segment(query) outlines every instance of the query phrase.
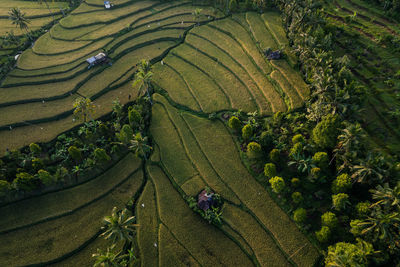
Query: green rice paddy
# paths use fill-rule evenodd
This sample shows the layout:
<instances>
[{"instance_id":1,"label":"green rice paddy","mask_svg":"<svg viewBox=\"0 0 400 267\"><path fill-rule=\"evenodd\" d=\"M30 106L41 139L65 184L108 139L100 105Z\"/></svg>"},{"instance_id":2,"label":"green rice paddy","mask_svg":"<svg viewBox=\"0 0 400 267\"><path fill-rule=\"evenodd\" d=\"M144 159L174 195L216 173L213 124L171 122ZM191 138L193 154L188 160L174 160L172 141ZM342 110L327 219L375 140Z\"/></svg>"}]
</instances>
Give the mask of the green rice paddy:
<instances>
[{"instance_id":1,"label":"green rice paddy","mask_svg":"<svg viewBox=\"0 0 400 267\"><path fill-rule=\"evenodd\" d=\"M130 153L97 177L73 187L0 207L0 234L0 266L36 264L62 266L88 266L94 264L90 256L99 248L105 249L105 242L98 238L102 218L115 206L122 208L127 201L139 192L134 212L138 222L136 255L141 266L312 266L320 256L318 251L247 170L243 164L234 139L221 121L208 119L209 114L224 111L242 110L268 116L276 112L292 110L301 107L309 95L309 89L291 62L292 58L268 62L263 50L284 47L290 52L279 14L273 12L262 15L250 12L226 17L212 8L202 6L201 17L197 18L192 14L197 7L186 1L164 2L115 0L115 8L105 11L101 0L87 0L37 40L34 46L21 53L16 66L0 84L0 152L23 147L33 142L49 142L58 135L82 123L72 119L73 101L81 95L91 98L96 107L95 119L111 113L113 100L118 98L123 105L136 98L138 91L131 86L137 63L142 59L150 60L153 65L154 102L150 129L153 151L150 161L144 166ZM224 197L223 226L219 228L209 224L189 208L184 198L197 195L207 185ZM86 58L103 51L109 54L113 64L87 68Z\"/></svg>"}]
</instances>

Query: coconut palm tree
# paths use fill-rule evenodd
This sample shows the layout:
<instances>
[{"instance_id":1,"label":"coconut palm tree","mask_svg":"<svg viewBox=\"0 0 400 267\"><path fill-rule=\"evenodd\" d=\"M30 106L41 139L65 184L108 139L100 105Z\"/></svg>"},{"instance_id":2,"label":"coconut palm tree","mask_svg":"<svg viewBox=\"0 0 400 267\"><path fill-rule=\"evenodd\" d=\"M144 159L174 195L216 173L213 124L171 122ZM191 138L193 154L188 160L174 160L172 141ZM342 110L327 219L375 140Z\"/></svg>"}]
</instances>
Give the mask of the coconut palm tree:
<instances>
[{"instance_id":1,"label":"coconut palm tree","mask_svg":"<svg viewBox=\"0 0 400 267\"><path fill-rule=\"evenodd\" d=\"M133 151L137 157L143 156L145 159L146 161L147 159L147 152L148 152L152 149L151 146L147 145L147 142L148 138L146 137L142 137L141 133L137 133L133 138L131 141L131 146L130 144L129 149Z\"/></svg>"},{"instance_id":2,"label":"coconut palm tree","mask_svg":"<svg viewBox=\"0 0 400 267\"><path fill-rule=\"evenodd\" d=\"M122 241L126 244L132 242L134 238L135 227L139 225L134 224L135 218L134 216L128 216L128 211L126 208L120 212L114 206L111 216L106 216L103 220L104 225L103 228L105 231L100 235L105 237L105 239L110 239L115 244L120 241Z\"/></svg>"},{"instance_id":3,"label":"coconut palm tree","mask_svg":"<svg viewBox=\"0 0 400 267\"><path fill-rule=\"evenodd\" d=\"M28 25L30 22L30 20L26 18L25 13L22 13L20 9L18 8L12 8L9 12L9 18L12 22L13 25L17 25L15 26L18 27L22 30L25 30L28 35Z\"/></svg>"},{"instance_id":4,"label":"coconut palm tree","mask_svg":"<svg viewBox=\"0 0 400 267\"><path fill-rule=\"evenodd\" d=\"M378 185L375 189L369 191L372 193L372 198L377 201L377 202L372 205L372 206L381 205L388 209L393 208L397 208L398 211L400 211L400 181L397 186L392 189L393 188L390 188L388 183L386 183L382 186L383 185Z\"/></svg>"},{"instance_id":5,"label":"coconut palm tree","mask_svg":"<svg viewBox=\"0 0 400 267\"><path fill-rule=\"evenodd\" d=\"M75 100L75 101L73 105L74 109L73 116L74 114L75 119L83 119L84 122L86 122L88 118L92 119L95 111L95 107L96 107L89 98L84 97L80 97Z\"/></svg>"},{"instance_id":6,"label":"coconut palm tree","mask_svg":"<svg viewBox=\"0 0 400 267\"><path fill-rule=\"evenodd\" d=\"M147 93L147 95L152 106L152 103L149 90L150 90L153 73L151 71L152 68L150 64L147 60L143 59L142 59L138 67L138 71L135 75L135 79L133 84L133 88L134 87L138 86L138 97L144 94L145 93Z\"/></svg>"}]
</instances>

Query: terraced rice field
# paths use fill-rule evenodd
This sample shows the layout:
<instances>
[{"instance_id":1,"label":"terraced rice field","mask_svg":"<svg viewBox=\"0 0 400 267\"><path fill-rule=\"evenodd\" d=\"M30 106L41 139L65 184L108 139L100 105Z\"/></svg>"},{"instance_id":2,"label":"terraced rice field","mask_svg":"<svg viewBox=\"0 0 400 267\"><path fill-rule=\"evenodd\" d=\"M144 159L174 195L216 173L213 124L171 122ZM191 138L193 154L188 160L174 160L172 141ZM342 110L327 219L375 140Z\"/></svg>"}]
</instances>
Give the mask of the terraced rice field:
<instances>
[{"instance_id":1,"label":"terraced rice field","mask_svg":"<svg viewBox=\"0 0 400 267\"><path fill-rule=\"evenodd\" d=\"M19 35L25 33L24 31L12 24L8 17L11 7L18 7L22 12L26 14L26 18L30 20L29 26L29 30L36 30L49 23L53 21L52 14L54 15L55 19L59 19L63 15L61 9L65 9L69 5L65 2L53 2L49 1L49 10L45 4L40 4L36 1L9 0L2 0L0 3L0 37L8 32L12 32L16 35Z\"/></svg>"},{"instance_id":2,"label":"terraced rice field","mask_svg":"<svg viewBox=\"0 0 400 267\"><path fill-rule=\"evenodd\" d=\"M397 96L400 91L400 81L399 77L390 80L388 77L395 77L395 73L400 69L400 56L398 52L391 51L387 44L379 41L386 36L400 37L400 27L398 23L388 18L376 8L367 5L364 1L354 0L337 0L335 1L325 1L327 6L326 13L331 22L343 28L344 33L340 38L336 38L339 47L337 52L339 56L345 53L350 55L350 66L351 70L357 79L371 91L371 97L368 97L365 102L365 111L362 115L366 122L364 126L370 134L372 140L376 143L378 147L386 149L396 153L400 152L400 131L398 119L390 115L390 111L395 111L400 109L400 98ZM345 41L351 38L351 43Z\"/></svg>"},{"instance_id":3,"label":"terraced rice field","mask_svg":"<svg viewBox=\"0 0 400 267\"><path fill-rule=\"evenodd\" d=\"M112 10L105 11L101 0L86 0L67 17L38 39L33 47L24 51L18 60L16 68L2 82L0 89L0 151L21 147L34 142L46 142L81 123L72 119L72 104L79 95L89 97L96 105L95 119L110 113L112 101L118 97L123 104L135 99L137 94L131 83L138 62L144 58L154 63L153 78L155 90L150 131L154 150L150 161L144 166L130 153L100 176L73 187L0 207L0 227L0 260L0 266L37 264L63 266L89 266L94 263L90 256L99 248L106 248L106 243L98 237L102 218L110 213L113 206L122 208L131 197L136 196L135 215L140 226L137 231L138 257L142 266L313 266L320 254L286 214L278 207L265 190L248 172L242 163L234 140L222 122L205 119L209 113L239 109L249 112L257 111L263 115L300 108L309 94L309 89L293 66L294 58L289 50L278 13L268 13L261 15L251 12L225 17L211 8L202 6L201 16L195 19L193 12L197 7L186 1L168 2L120 0ZM218 228L209 224L189 208L183 197L194 196L205 186L209 186L226 200L223 209L223 226ZM105 50L112 59L112 66L98 66L88 69L84 59ZM285 59L266 61L263 51L268 48L285 50Z\"/></svg>"}]
</instances>

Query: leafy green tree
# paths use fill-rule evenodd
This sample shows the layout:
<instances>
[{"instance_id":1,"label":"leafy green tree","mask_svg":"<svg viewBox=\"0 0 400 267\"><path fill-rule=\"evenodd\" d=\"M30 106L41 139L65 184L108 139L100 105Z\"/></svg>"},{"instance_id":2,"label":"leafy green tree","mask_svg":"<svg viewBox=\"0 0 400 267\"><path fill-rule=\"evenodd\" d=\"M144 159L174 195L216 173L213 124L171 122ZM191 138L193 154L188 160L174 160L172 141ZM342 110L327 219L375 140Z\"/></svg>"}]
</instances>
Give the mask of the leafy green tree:
<instances>
[{"instance_id":1,"label":"leafy green tree","mask_svg":"<svg viewBox=\"0 0 400 267\"><path fill-rule=\"evenodd\" d=\"M93 153L96 161L97 162L101 164L101 163L105 163L111 160L111 158L104 149L100 148L96 148Z\"/></svg>"},{"instance_id":2,"label":"leafy green tree","mask_svg":"<svg viewBox=\"0 0 400 267\"><path fill-rule=\"evenodd\" d=\"M298 223L304 223L306 221L307 217L307 213L305 209L303 208L299 208L295 210L293 216L294 221Z\"/></svg>"},{"instance_id":3,"label":"leafy green tree","mask_svg":"<svg viewBox=\"0 0 400 267\"><path fill-rule=\"evenodd\" d=\"M122 130L118 133L116 133L116 136L119 141L123 144L126 145L130 144L130 143L134 136L133 131L130 125L126 124L120 129Z\"/></svg>"},{"instance_id":4,"label":"leafy green tree","mask_svg":"<svg viewBox=\"0 0 400 267\"><path fill-rule=\"evenodd\" d=\"M267 131L263 131L260 136L260 143L264 150L268 151L269 150L273 147L273 138L272 133L271 133Z\"/></svg>"},{"instance_id":5,"label":"leafy green tree","mask_svg":"<svg viewBox=\"0 0 400 267\"><path fill-rule=\"evenodd\" d=\"M260 157L262 154L262 150L260 144L259 144L256 142L250 142L247 146L247 154L248 158L252 159L256 159Z\"/></svg>"},{"instance_id":6,"label":"leafy green tree","mask_svg":"<svg viewBox=\"0 0 400 267\"><path fill-rule=\"evenodd\" d=\"M272 177L276 176L277 172L276 169L276 165L273 163L266 163L264 167L264 175L269 178L273 178Z\"/></svg>"},{"instance_id":7,"label":"leafy green tree","mask_svg":"<svg viewBox=\"0 0 400 267\"><path fill-rule=\"evenodd\" d=\"M351 178L348 174L344 173L340 175L332 182L332 192L335 193L343 193L348 191L352 186L352 182Z\"/></svg>"},{"instance_id":8,"label":"leafy green tree","mask_svg":"<svg viewBox=\"0 0 400 267\"><path fill-rule=\"evenodd\" d=\"M129 124L133 127L138 129L142 122L142 117L139 111L136 109L132 107L129 107L128 114L128 116Z\"/></svg>"},{"instance_id":9,"label":"leafy green tree","mask_svg":"<svg viewBox=\"0 0 400 267\"><path fill-rule=\"evenodd\" d=\"M8 181L2 180L0 180L0 199L7 196L11 190L12 189L11 185Z\"/></svg>"},{"instance_id":10,"label":"leafy green tree","mask_svg":"<svg viewBox=\"0 0 400 267\"><path fill-rule=\"evenodd\" d=\"M116 116L118 120L120 120L123 114L123 109L124 105L122 104L121 103L119 99L118 98L116 99L112 102L112 106L113 114L115 114L115 116Z\"/></svg>"},{"instance_id":11,"label":"leafy green tree","mask_svg":"<svg viewBox=\"0 0 400 267\"><path fill-rule=\"evenodd\" d=\"M26 14L21 12L22 11L18 8L12 8L9 12L9 18L12 22L13 25L17 25L15 26L18 27L22 30L26 31L27 34L28 32L28 25L30 22L30 20L26 18Z\"/></svg>"},{"instance_id":12,"label":"leafy green tree","mask_svg":"<svg viewBox=\"0 0 400 267\"><path fill-rule=\"evenodd\" d=\"M253 136L253 129L252 125L248 124L246 125L242 128L242 135L243 139L247 141L248 140Z\"/></svg>"},{"instance_id":13,"label":"leafy green tree","mask_svg":"<svg viewBox=\"0 0 400 267\"><path fill-rule=\"evenodd\" d=\"M285 188L286 187L285 182L282 177L276 176L269 179L269 184L270 182L273 191L278 194L282 192Z\"/></svg>"},{"instance_id":14,"label":"leafy green tree","mask_svg":"<svg viewBox=\"0 0 400 267\"><path fill-rule=\"evenodd\" d=\"M134 80L133 87L137 87L138 85L138 97L139 97L145 93L147 93L148 98L151 104L152 104L150 93L151 83L153 73L151 70L152 68L149 61L142 59L138 67L138 71L136 72Z\"/></svg>"},{"instance_id":15,"label":"leafy green tree","mask_svg":"<svg viewBox=\"0 0 400 267\"><path fill-rule=\"evenodd\" d=\"M300 179L296 178L292 178L291 181L292 186L296 188L299 187L300 183Z\"/></svg>"},{"instance_id":16,"label":"leafy green tree","mask_svg":"<svg viewBox=\"0 0 400 267\"><path fill-rule=\"evenodd\" d=\"M290 148L290 152L289 156L292 157L297 154L301 154L303 151L303 144L301 143L295 143L291 149Z\"/></svg>"},{"instance_id":17,"label":"leafy green tree","mask_svg":"<svg viewBox=\"0 0 400 267\"><path fill-rule=\"evenodd\" d=\"M331 231L329 227L326 226L322 226L320 230L315 232L316 237L319 242L323 243L327 243L329 240L331 235Z\"/></svg>"},{"instance_id":18,"label":"leafy green tree","mask_svg":"<svg viewBox=\"0 0 400 267\"><path fill-rule=\"evenodd\" d=\"M299 192L293 192L291 196L292 200L295 204L301 204L299 203L303 202L304 199L301 193Z\"/></svg>"},{"instance_id":19,"label":"leafy green tree","mask_svg":"<svg viewBox=\"0 0 400 267\"><path fill-rule=\"evenodd\" d=\"M329 160L328 156L326 152L316 152L312 158L312 161L315 165L323 170L326 170L329 164Z\"/></svg>"},{"instance_id":20,"label":"leafy green tree","mask_svg":"<svg viewBox=\"0 0 400 267\"><path fill-rule=\"evenodd\" d=\"M100 235L105 237L106 240L110 239L114 245L115 244L121 241L127 243L133 242L134 238L135 227L139 225L134 224L135 220L135 216L129 216L127 208L119 212L115 206L110 216L104 217L103 221L104 225L103 228L104 232Z\"/></svg>"},{"instance_id":21,"label":"leafy green tree","mask_svg":"<svg viewBox=\"0 0 400 267\"><path fill-rule=\"evenodd\" d=\"M294 136L293 135L292 142L294 144L299 143L304 144L305 142L305 140L303 136L304 135L298 134Z\"/></svg>"},{"instance_id":22,"label":"leafy green tree","mask_svg":"<svg viewBox=\"0 0 400 267\"><path fill-rule=\"evenodd\" d=\"M37 188L38 184L37 181L34 176L30 174L25 172L21 172L16 174L16 179L14 179L13 183L15 188L18 190L29 192Z\"/></svg>"},{"instance_id":23,"label":"leafy green tree","mask_svg":"<svg viewBox=\"0 0 400 267\"><path fill-rule=\"evenodd\" d=\"M93 119L93 116L95 112L95 107L96 107L89 98L88 98L81 97L77 98L73 104L74 111L73 114L75 119L83 119L84 123L85 121L86 123L88 118Z\"/></svg>"},{"instance_id":24,"label":"leafy green tree","mask_svg":"<svg viewBox=\"0 0 400 267\"><path fill-rule=\"evenodd\" d=\"M199 21L201 16L202 9L198 8L196 8L193 13L194 18L196 22L196 25L199 25Z\"/></svg>"},{"instance_id":25,"label":"leafy green tree","mask_svg":"<svg viewBox=\"0 0 400 267\"><path fill-rule=\"evenodd\" d=\"M321 217L321 222L323 226L327 226L331 229L332 229L336 228L338 224L338 220L335 214L331 212L325 212Z\"/></svg>"},{"instance_id":26,"label":"leafy green tree","mask_svg":"<svg viewBox=\"0 0 400 267\"><path fill-rule=\"evenodd\" d=\"M349 267L365 267L369 265L369 257L376 253L372 245L360 239L357 239L357 243L353 244L344 242L339 242L332 246L328 246L328 253L325 259L325 267L334 267L338 266Z\"/></svg>"},{"instance_id":27,"label":"leafy green tree","mask_svg":"<svg viewBox=\"0 0 400 267\"><path fill-rule=\"evenodd\" d=\"M54 180L53 177L48 171L42 169L38 171L38 177L42 183L46 186L48 186L52 184Z\"/></svg>"},{"instance_id":28,"label":"leafy green tree","mask_svg":"<svg viewBox=\"0 0 400 267\"><path fill-rule=\"evenodd\" d=\"M312 139L317 146L323 148L328 149L333 148L336 144L337 137L339 133L340 120L339 119L337 115L332 115L330 114L324 117L323 117L322 121L318 123L315 127L312 132Z\"/></svg>"},{"instance_id":29,"label":"leafy green tree","mask_svg":"<svg viewBox=\"0 0 400 267\"><path fill-rule=\"evenodd\" d=\"M272 149L269 154L269 157L271 161L275 163L279 163L280 159L280 151L277 149Z\"/></svg>"},{"instance_id":30,"label":"leafy green tree","mask_svg":"<svg viewBox=\"0 0 400 267\"><path fill-rule=\"evenodd\" d=\"M78 161L82 160L82 153L81 149L80 149L75 146L71 146L68 148L68 152L72 159L76 160L74 161Z\"/></svg>"},{"instance_id":31,"label":"leafy green tree","mask_svg":"<svg viewBox=\"0 0 400 267\"><path fill-rule=\"evenodd\" d=\"M378 185L375 189L369 190L372 194L372 198L376 201L373 205L382 205L386 208L391 208L389 207L397 208L398 211L400 211L400 183L399 181L396 187L392 188L390 187L388 183L383 184L383 187L382 185Z\"/></svg>"},{"instance_id":32,"label":"leafy green tree","mask_svg":"<svg viewBox=\"0 0 400 267\"><path fill-rule=\"evenodd\" d=\"M332 200L333 206L336 210L341 211L345 210L348 205L349 207L350 203L348 194L344 193L337 193L339 194L332 195Z\"/></svg>"},{"instance_id":33,"label":"leafy green tree","mask_svg":"<svg viewBox=\"0 0 400 267\"><path fill-rule=\"evenodd\" d=\"M30 152L34 155L38 155L41 151L41 149L39 145L35 143L31 143L29 146Z\"/></svg>"},{"instance_id":34,"label":"leafy green tree","mask_svg":"<svg viewBox=\"0 0 400 267\"><path fill-rule=\"evenodd\" d=\"M233 116L229 119L228 124L228 126L232 129L236 131L239 131L241 129L242 125L242 124L239 118L235 116Z\"/></svg>"},{"instance_id":35,"label":"leafy green tree","mask_svg":"<svg viewBox=\"0 0 400 267\"><path fill-rule=\"evenodd\" d=\"M357 203L356 208L357 214L362 217L362 216L366 216L369 213L370 209L371 203L367 201L368 202L361 202Z\"/></svg>"}]
</instances>

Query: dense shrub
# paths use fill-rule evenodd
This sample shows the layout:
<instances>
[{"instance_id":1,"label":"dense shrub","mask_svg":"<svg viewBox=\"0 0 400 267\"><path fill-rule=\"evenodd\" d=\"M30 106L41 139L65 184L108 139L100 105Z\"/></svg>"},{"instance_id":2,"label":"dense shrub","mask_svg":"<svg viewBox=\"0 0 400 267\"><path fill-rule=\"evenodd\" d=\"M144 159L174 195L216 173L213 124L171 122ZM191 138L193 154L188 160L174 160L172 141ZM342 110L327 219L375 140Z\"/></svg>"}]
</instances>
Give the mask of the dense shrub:
<instances>
[{"instance_id":1,"label":"dense shrub","mask_svg":"<svg viewBox=\"0 0 400 267\"><path fill-rule=\"evenodd\" d=\"M275 176L276 176L276 168L275 164L271 163L266 163L264 167L264 174L266 177L271 178Z\"/></svg>"},{"instance_id":2,"label":"dense shrub","mask_svg":"<svg viewBox=\"0 0 400 267\"><path fill-rule=\"evenodd\" d=\"M292 148L291 147L290 154L289 154L292 158L294 155L301 154L303 150L303 144L301 143L295 143Z\"/></svg>"},{"instance_id":3,"label":"dense shrub","mask_svg":"<svg viewBox=\"0 0 400 267\"><path fill-rule=\"evenodd\" d=\"M242 125L242 124L238 117L234 116L233 116L229 119L228 124L228 126L232 129L236 131L239 131L241 129Z\"/></svg>"},{"instance_id":4,"label":"dense shrub","mask_svg":"<svg viewBox=\"0 0 400 267\"><path fill-rule=\"evenodd\" d=\"M328 242L330 238L331 234L331 232L330 228L326 226L322 226L320 230L315 232L316 237L319 242L324 243Z\"/></svg>"},{"instance_id":5,"label":"dense shrub","mask_svg":"<svg viewBox=\"0 0 400 267\"><path fill-rule=\"evenodd\" d=\"M321 169L317 167L313 167L315 168L312 168L310 173L313 179L316 179L320 178L321 174Z\"/></svg>"},{"instance_id":6,"label":"dense shrub","mask_svg":"<svg viewBox=\"0 0 400 267\"><path fill-rule=\"evenodd\" d=\"M272 134L266 131L263 131L260 136L260 143L264 150L269 150L273 145L273 138Z\"/></svg>"},{"instance_id":7,"label":"dense shrub","mask_svg":"<svg viewBox=\"0 0 400 267\"><path fill-rule=\"evenodd\" d=\"M292 186L294 187L298 187L300 184L300 179L296 178L292 178L291 181Z\"/></svg>"},{"instance_id":8,"label":"dense shrub","mask_svg":"<svg viewBox=\"0 0 400 267\"><path fill-rule=\"evenodd\" d=\"M32 167L36 170L37 170L43 167L44 165L43 161L39 158L33 158L32 161Z\"/></svg>"},{"instance_id":9,"label":"dense shrub","mask_svg":"<svg viewBox=\"0 0 400 267\"><path fill-rule=\"evenodd\" d=\"M352 182L350 176L347 174L344 173L340 175L332 182L332 192L336 194L337 193L343 193L347 191L351 188L352 184Z\"/></svg>"},{"instance_id":10,"label":"dense shrub","mask_svg":"<svg viewBox=\"0 0 400 267\"><path fill-rule=\"evenodd\" d=\"M291 198L292 196L292 200L295 204L299 204L303 201L303 197L301 193L299 192L294 192L293 194L292 192Z\"/></svg>"},{"instance_id":11,"label":"dense shrub","mask_svg":"<svg viewBox=\"0 0 400 267\"><path fill-rule=\"evenodd\" d=\"M357 202L356 209L357 213L359 216L363 216L367 215L370 209L370 205L372 205L368 202L359 202L358 204Z\"/></svg>"},{"instance_id":12,"label":"dense shrub","mask_svg":"<svg viewBox=\"0 0 400 267\"><path fill-rule=\"evenodd\" d=\"M330 212L325 212L321 217L321 222L323 226L326 226L332 229L335 228L338 224L338 220L335 213Z\"/></svg>"},{"instance_id":13,"label":"dense shrub","mask_svg":"<svg viewBox=\"0 0 400 267\"><path fill-rule=\"evenodd\" d=\"M249 124L245 125L242 129L242 136L244 140L249 140L253 135L253 129L252 125Z\"/></svg>"},{"instance_id":14,"label":"dense shrub","mask_svg":"<svg viewBox=\"0 0 400 267\"><path fill-rule=\"evenodd\" d=\"M304 223L306 221L307 217L307 213L305 209L303 208L299 208L295 210L293 216L294 221L298 223Z\"/></svg>"},{"instance_id":15,"label":"dense shrub","mask_svg":"<svg viewBox=\"0 0 400 267\"><path fill-rule=\"evenodd\" d=\"M298 135L293 136L292 141L293 144L300 143L304 144L305 143L305 139L304 138L301 134L296 134Z\"/></svg>"},{"instance_id":16,"label":"dense shrub","mask_svg":"<svg viewBox=\"0 0 400 267\"><path fill-rule=\"evenodd\" d=\"M121 143L126 145L130 143L130 139L131 141L133 137L133 131L130 125L126 124L124 124L120 132L115 134L117 138Z\"/></svg>"},{"instance_id":17,"label":"dense shrub","mask_svg":"<svg viewBox=\"0 0 400 267\"><path fill-rule=\"evenodd\" d=\"M260 144L259 144L255 142L250 142L247 146L247 155L250 159L254 159L259 158L262 154L262 150Z\"/></svg>"},{"instance_id":18,"label":"dense shrub","mask_svg":"<svg viewBox=\"0 0 400 267\"><path fill-rule=\"evenodd\" d=\"M100 163L104 163L110 161L111 159L111 158L104 149L100 148L96 148L94 151L94 157L96 161L96 162Z\"/></svg>"},{"instance_id":19,"label":"dense shrub","mask_svg":"<svg viewBox=\"0 0 400 267\"><path fill-rule=\"evenodd\" d=\"M347 266L351 267L355 266L360 267L368 266L369 264L368 257L374 253L373 246L365 241L358 239L358 243L354 244L343 242L339 242L332 246L328 246L328 253L325 259L325 266Z\"/></svg>"},{"instance_id":20,"label":"dense shrub","mask_svg":"<svg viewBox=\"0 0 400 267\"><path fill-rule=\"evenodd\" d=\"M238 10L238 4L236 0L230 0L229 3L229 10L234 12Z\"/></svg>"},{"instance_id":21,"label":"dense shrub","mask_svg":"<svg viewBox=\"0 0 400 267\"><path fill-rule=\"evenodd\" d=\"M350 225L351 228L350 231L354 236L358 236L362 234L361 233L364 227L362 225L363 221L358 219L354 219L356 220L351 220Z\"/></svg>"},{"instance_id":22,"label":"dense shrub","mask_svg":"<svg viewBox=\"0 0 400 267\"><path fill-rule=\"evenodd\" d=\"M332 203L334 208L339 211L343 210L350 204L349 200L349 196L347 194L343 193L339 193L335 195L332 195Z\"/></svg>"},{"instance_id":23,"label":"dense shrub","mask_svg":"<svg viewBox=\"0 0 400 267\"><path fill-rule=\"evenodd\" d=\"M49 172L45 170L39 170L38 173L39 180L46 186L48 186L52 184L54 180L53 179L53 178Z\"/></svg>"},{"instance_id":24,"label":"dense shrub","mask_svg":"<svg viewBox=\"0 0 400 267\"><path fill-rule=\"evenodd\" d=\"M312 161L315 165L323 170L326 170L328 166L329 162L329 160L328 156L326 152L316 152L312 158Z\"/></svg>"},{"instance_id":25,"label":"dense shrub","mask_svg":"<svg viewBox=\"0 0 400 267\"><path fill-rule=\"evenodd\" d=\"M29 146L30 152L35 155L40 153L41 151L41 149L39 145L35 143L31 143Z\"/></svg>"},{"instance_id":26,"label":"dense shrub","mask_svg":"<svg viewBox=\"0 0 400 267\"><path fill-rule=\"evenodd\" d=\"M321 122L319 122L313 130L312 133L312 139L315 144L319 147L329 149L333 148L335 146L337 137L339 132L340 121L337 115L333 115L329 114L328 115L322 118Z\"/></svg>"},{"instance_id":27,"label":"dense shrub","mask_svg":"<svg viewBox=\"0 0 400 267\"><path fill-rule=\"evenodd\" d=\"M142 118L140 112L132 107L130 107L128 112L128 116L129 124L133 127L138 127L140 125Z\"/></svg>"},{"instance_id":28,"label":"dense shrub","mask_svg":"<svg viewBox=\"0 0 400 267\"><path fill-rule=\"evenodd\" d=\"M277 163L279 162L280 158L280 151L277 149L272 149L269 154L269 157L272 162Z\"/></svg>"},{"instance_id":29,"label":"dense shrub","mask_svg":"<svg viewBox=\"0 0 400 267\"><path fill-rule=\"evenodd\" d=\"M271 185L273 191L278 194L282 192L285 188L285 182L282 177L277 176L270 178L269 182Z\"/></svg>"},{"instance_id":30,"label":"dense shrub","mask_svg":"<svg viewBox=\"0 0 400 267\"><path fill-rule=\"evenodd\" d=\"M75 146L71 146L68 148L68 152L72 159L76 160L77 161L81 160L82 158L82 153L80 149Z\"/></svg>"},{"instance_id":31,"label":"dense shrub","mask_svg":"<svg viewBox=\"0 0 400 267\"><path fill-rule=\"evenodd\" d=\"M13 182L17 190L20 190L28 192L33 190L36 189L38 184L37 183L36 179L30 174L25 172L21 172L16 175L16 179Z\"/></svg>"}]
</instances>

